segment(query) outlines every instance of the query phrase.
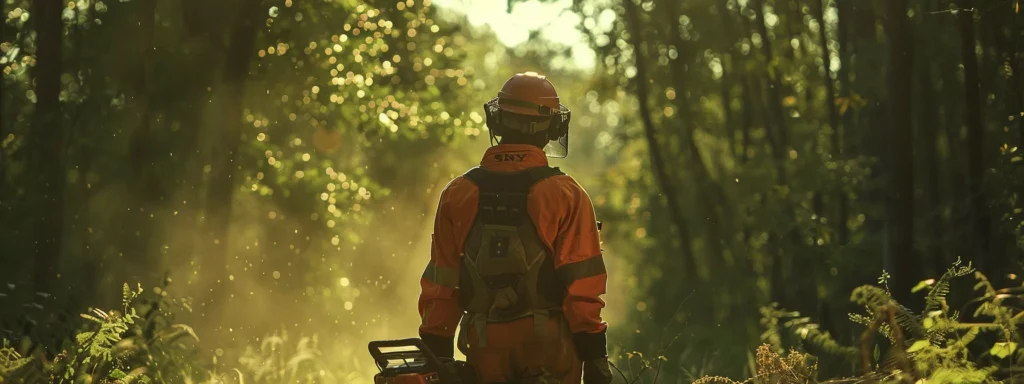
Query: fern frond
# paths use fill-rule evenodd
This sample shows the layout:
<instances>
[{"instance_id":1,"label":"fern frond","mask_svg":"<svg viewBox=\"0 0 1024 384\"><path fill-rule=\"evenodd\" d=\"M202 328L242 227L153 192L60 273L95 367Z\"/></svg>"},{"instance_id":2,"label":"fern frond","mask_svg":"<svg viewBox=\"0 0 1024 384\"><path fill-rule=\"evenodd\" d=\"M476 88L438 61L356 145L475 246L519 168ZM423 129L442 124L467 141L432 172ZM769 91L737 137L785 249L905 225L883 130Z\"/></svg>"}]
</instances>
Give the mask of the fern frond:
<instances>
[{"instance_id":1,"label":"fern frond","mask_svg":"<svg viewBox=\"0 0 1024 384\"><path fill-rule=\"evenodd\" d=\"M927 333L922 325L919 318L897 302L895 302L887 292L881 288L869 285L864 285L855 289L851 295L851 301L860 304L868 306L871 315L877 314L877 309L890 304L896 309L895 316L897 323L902 329L908 338L923 338Z\"/></svg>"},{"instance_id":2,"label":"fern frond","mask_svg":"<svg viewBox=\"0 0 1024 384\"><path fill-rule=\"evenodd\" d=\"M953 278L965 276L975 271L968 262L968 266L960 266L962 260L958 259L938 280L932 287L926 297L925 313L942 309L944 306L946 297L950 291L950 282Z\"/></svg>"},{"instance_id":3,"label":"fern frond","mask_svg":"<svg viewBox=\"0 0 1024 384\"><path fill-rule=\"evenodd\" d=\"M851 358L856 358L858 351L856 348L842 345L835 340L830 333L819 330L817 325L805 325L796 329L795 332L806 344L826 353L839 356Z\"/></svg>"},{"instance_id":4,"label":"fern frond","mask_svg":"<svg viewBox=\"0 0 1024 384\"><path fill-rule=\"evenodd\" d=\"M872 323L872 319L864 315L852 313L848 315L850 320L856 323L864 326L868 326Z\"/></svg>"}]
</instances>

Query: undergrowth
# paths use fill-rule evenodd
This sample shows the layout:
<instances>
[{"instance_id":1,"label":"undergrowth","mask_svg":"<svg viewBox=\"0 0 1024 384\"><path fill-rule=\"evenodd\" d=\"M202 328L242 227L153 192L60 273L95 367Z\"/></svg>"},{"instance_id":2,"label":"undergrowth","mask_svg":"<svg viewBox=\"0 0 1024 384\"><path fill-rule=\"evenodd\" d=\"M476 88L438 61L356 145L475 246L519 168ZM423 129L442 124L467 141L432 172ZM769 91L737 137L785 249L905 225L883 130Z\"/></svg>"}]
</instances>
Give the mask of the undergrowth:
<instances>
[{"instance_id":1,"label":"undergrowth","mask_svg":"<svg viewBox=\"0 0 1024 384\"><path fill-rule=\"evenodd\" d=\"M197 346L199 337L190 326L174 322L174 314L191 310L191 300L171 298L167 292L168 279L162 287L148 291L124 284L120 308L110 310L92 309L80 315L82 326L61 342L57 353L47 353L48 347L27 333L20 334L6 328L0 349L0 383L202 383L206 384L229 383L337 382L320 360L316 337L303 337L293 341L283 331L262 338L258 347L248 346L236 362L218 361L217 354L203 354Z\"/></svg>"},{"instance_id":2,"label":"undergrowth","mask_svg":"<svg viewBox=\"0 0 1024 384\"><path fill-rule=\"evenodd\" d=\"M915 313L893 299L887 283L888 275L883 273L878 285L864 285L853 290L849 300L864 308L864 312L850 314L849 319L863 327L856 345L843 345L809 318L773 305L761 308L763 333L752 362L752 376L744 380L704 375L693 384L725 383L729 384L896 383L930 384L975 383L1012 383L1024 381L1024 350L1018 347L1022 340L1020 327L1024 322L1024 285L996 288L986 276L958 260L940 278L921 281L912 292L926 294L924 311ZM627 354L626 364L632 366L637 358L642 368L639 373L628 375L616 368L624 383L656 383L666 358L646 359L640 353ZM806 350L844 360L858 367L859 374L851 377L819 378L818 358ZM958 307L951 306L947 301L952 281L969 277L974 277L974 298ZM974 306L974 310L965 316L960 310Z\"/></svg>"},{"instance_id":3,"label":"undergrowth","mask_svg":"<svg viewBox=\"0 0 1024 384\"><path fill-rule=\"evenodd\" d=\"M849 299L865 309L848 317L864 328L856 345L844 345L808 318L773 305L762 308L763 341L752 357L752 377L741 381L719 376L701 376L694 384L723 383L772 383L789 384L878 382L928 384L1017 382L1024 379L1024 349L1018 348L1022 338L1019 328L1024 321L1024 285L997 289L985 275L957 262L939 278L922 281L913 290L926 296L924 309L917 314L892 299L884 273L878 285L865 285L854 289ZM226 362L200 353L196 345L200 337L187 325L174 322L174 312L191 310L190 300L170 299L165 287L147 291L124 284L122 306L111 310L92 309L80 315L84 325L64 341L53 358L27 335L19 335L6 328L0 348L0 383L146 383L150 382L221 383L340 382L348 379L335 377L322 360L316 336L292 339L283 331L262 338L257 345L248 346L236 361ZM649 358L638 352L627 353L623 367L613 366L622 383L657 383L666 357ZM806 350L842 358L859 368L859 375L847 378L819 378L818 358ZM974 298L957 308L947 302L953 280L974 276ZM976 307L965 316L964 308Z\"/></svg>"},{"instance_id":4,"label":"undergrowth","mask_svg":"<svg viewBox=\"0 0 1024 384\"><path fill-rule=\"evenodd\" d=\"M850 320L862 325L863 329L857 345L843 345L806 317L771 306L761 309L766 330L762 337L763 344L757 351L757 374L741 383L783 383L787 384L859 382L914 383L977 383L1018 382L1024 378L1024 351L1018 348L1022 338L1019 327L1024 321L1024 286L996 289L985 275L958 261L939 278L922 281L913 289L914 293L925 292L925 308L919 313L914 313L893 299L886 285L887 274L882 276L879 285L864 285L853 290L850 300L864 308L864 312L850 314ZM817 377L817 363L814 357L799 350L809 348L843 358L857 365L861 373L858 377L822 380ZM973 275L975 297L960 308L976 305L976 309L967 317L947 302L951 281ZM784 332L800 342L782 355ZM734 380L720 377L703 377L697 383L739 383ZM880 335L886 353L876 339Z\"/></svg>"}]
</instances>

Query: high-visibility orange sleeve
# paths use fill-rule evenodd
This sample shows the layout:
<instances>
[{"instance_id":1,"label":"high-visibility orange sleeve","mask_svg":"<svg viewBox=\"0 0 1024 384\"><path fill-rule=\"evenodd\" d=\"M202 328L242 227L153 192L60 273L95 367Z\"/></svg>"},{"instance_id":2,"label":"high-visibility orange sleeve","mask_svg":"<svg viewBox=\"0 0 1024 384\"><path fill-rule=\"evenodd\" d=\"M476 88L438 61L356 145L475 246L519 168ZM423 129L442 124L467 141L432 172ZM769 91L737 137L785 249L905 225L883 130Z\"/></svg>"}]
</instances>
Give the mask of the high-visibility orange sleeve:
<instances>
[{"instance_id":1,"label":"high-visibility orange sleeve","mask_svg":"<svg viewBox=\"0 0 1024 384\"><path fill-rule=\"evenodd\" d=\"M606 330L607 324L601 320L601 312L605 305L600 296L606 292L607 275L601 250L596 218L590 198L580 185L569 176L563 175L549 178L537 184L532 191L528 209L543 239L551 248L557 275L567 287L563 310L572 332L598 333Z\"/></svg>"},{"instance_id":2,"label":"high-visibility orange sleeve","mask_svg":"<svg viewBox=\"0 0 1024 384\"><path fill-rule=\"evenodd\" d=\"M430 259L420 280L421 290L418 305L421 321L420 332L453 338L462 315L462 311L459 306L458 289L461 248L475 218L478 198L476 185L459 176L447 185L441 195L434 223Z\"/></svg>"}]
</instances>

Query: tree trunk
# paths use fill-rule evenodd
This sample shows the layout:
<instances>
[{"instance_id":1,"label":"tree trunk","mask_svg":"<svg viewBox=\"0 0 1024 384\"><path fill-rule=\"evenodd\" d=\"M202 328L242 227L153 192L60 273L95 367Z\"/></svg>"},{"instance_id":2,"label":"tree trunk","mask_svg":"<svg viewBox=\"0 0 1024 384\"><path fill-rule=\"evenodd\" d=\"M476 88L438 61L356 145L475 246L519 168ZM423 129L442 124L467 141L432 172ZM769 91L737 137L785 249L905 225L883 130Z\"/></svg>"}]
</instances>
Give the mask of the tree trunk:
<instances>
[{"instance_id":1,"label":"tree trunk","mask_svg":"<svg viewBox=\"0 0 1024 384\"><path fill-rule=\"evenodd\" d=\"M630 29L630 41L634 50L636 73L634 84L636 95L638 99L639 111L649 149L651 166L657 183L665 196L672 220L680 235L684 240L683 252L686 259L693 260L692 240L689 227L677 200L678 194L665 167L665 162L656 136L655 129L648 103L646 63L642 48L641 30L638 12L631 0L623 0L624 9Z\"/></svg>"},{"instance_id":2,"label":"tree trunk","mask_svg":"<svg viewBox=\"0 0 1024 384\"><path fill-rule=\"evenodd\" d=\"M39 210L34 224L34 284L37 292L50 292L55 288L54 283L57 276L59 259L62 249L64 220L65 158L65 132L61 124L62 114L59 96L61 86L62 14L63 3L55 1L33 1L32 6L32 17L35 21L36 41L35 93L37 98L34 112L31 136L31 168L35 178L34 184L36 205Z\"/></svg>"},{"instance_id":3,"label":"tree trunk","mask_svg":"<svg viewBox=\"0 0 1024 384\"><path fill-rule=\"evenodd\" d=\"M743 107L742 112L742 128L740 152L740 164L747 164L750 159L751 132L753 124L754 114L753 96L751 94L749 82L750 80L748 76L743 77L741 85Z\"/></svg>"},{"instance_id":4,"label":"tree trunk","mask_svg":"<svg viewBox=\"0 0 1024 384\"><path fill-rule=\"evenodd\" d=\"M851 129L855 129L854 119L855 109L852 105L852 93L850 81L850 70L853 53L853 44L850 38L850 30L852 26L852 8L847 0L836 0L838 17L837 28L837 36L839 48L840 66L837 78L840 94L848 105L846 112L841 112L841 129L835 132L840 135L838 139L839 145L837 155L842 162L846 160L845 154L848 150L846 142ZM837 229L837 243L841 246L847 245L849 241L849 229L848 222L850 201L844 181L840 179L837 204L838 208L836 221Z\"/></svg>"},{"instance_id":5,"label":"tree trunk","mask_svg":"<svg viewBox=\"0 0 1024 384\"><path fill-rule=\"evenodd\" d=\"M719 211L729 209L724 190L713 179L699 147L696 144L695 127L691 124L686 124L687 116L692 116L692 106L683 95L686 83L683 60L686 57L692 57L687 50L686 43L682 38L677 16L682 15L671 1L662 14L666 16L666 21L671 27L665 29L670 33L670 44L675 46L677 53L677 58L675 63L670 62L671 81L678 95L675 102L680 118L674 120L679 125L680 131L679 137L682 142L682 149L693 164L689 167L692 171L700 192L706 203L706 212L715 226L721 226L728 215ZM721 248L720 243L717 248Z\"/></svg>"},{"instance_id":6,"label":"tree trunk","mask_svg":"<svg viewBox=\"0 0 1024 384\"><path fill-rule=\"evenodd\" d=\"M206 286L214 286L212 300L224 300L230 295L227 291L228 263L231 250L229 235L234 190L239 186L235 176L238 166L238 155L241 140L246 82L253 54L259 19L258 14L260 7L242 3L241 12L231 29L224 65L221 89L217 96L220 108L216 109L217 124L211 128L216 131L212 153L210 179L205 210L208 219L209 243L210 247L203 264ZM224 302L215 302L213 306L223 306Z\"/></svg>"},{"instance_id":7,"label":"tree trunk","mask_svg":"<svg viewBox=\"0 0 1024 384\"><path fill-rule=\"evenodd\" d=\"M968 155L968 172L969 216L972 230L970 236L972 259L977 261L979 269L991 277L996 277L994 273L1000 267L995 255L989 255L990 243L990 227L983 188L984 170L984 128L982 122L982 104L980 98L980 82L978 64L975 48L975 41L973 0L960 0L958 16L960 23L961 45L961 54L964 67L964 83Z\"/></svg>"},{"instance_id":8,"label":"tree trunk","mask_svg":"<svg viewBox=\"0 0 1024 384\"><path fill-rule=\"evenodd\" d=\"M828 0L814 0L817 5L814 16L819 26L819 44L821 48L824 71L824 80L826 96L825 100L831 129L830 141L831 145L831 156L833 161L841 161L842 157L840 125L840 115L835 101L837 97L834 82L831 73L831 57L828 45L826 26L824 20L824 10ZM839 238L837 242L841 245L845 244L847 229L845 214L846 209L845 188L843 188L841 178L837 178L838 182L835 193L838 214L834 224ZM837 173L843 173L842 167L837 167Z\"/></svg>"},{"instance_id":9,"label":"tree trunk","mask_svg":"<svg viewBox=\"0 0 1024 384\"><path fill-rule=\"evenodd\" d=\"M70 197L66 203L73 209L75 213L70 223L65 223L71 233L76 233L79 241L71 246L77 248L78 261L77 266L81 280L75 288L75 297L71 298L75 312L87 309L86 303L94 305L95 301L102 300L99 296L101 272L105 266L102 258L98 257L93 244L94 235L92 229L91 202L93 194L88 177L93 169L94 152L91 147L91 132L85 122L85 112L98 107L97 98L88 96L74 106L66 108L73 117L69 120L68 137L69 157L73 158L69 164L74 164L78 171L79 176L76 185L70 186ZM67 72L73 74L80 74L85 60L84 54L88 48L84 39L83 26L76 24L69 26L69 44L73 47L72 56ZM81 87L90 91L102 86L97 76L91 74L84 77ZM75 10L78 18L80 10Z\"/></svg>"},{"instance_id":10,"label":"tree trunk","mask_svg":"<svg viewBox=\"0 0 1024 384\"><path fill-rule=\"evenodd\" d=\"M768 98L768 104L766 110L770 123L766 126L774 126L774 130L768 129L767 135L776 163L777 176L780 185L788 185L788 179L785 167L785 160L788 144L787 132L780 93L780 84L773 64L775 59L764 18L763 4L762 0L754 0L749 4L755 12L756 17L754 21L757 29L762 36L762 53L765 57L767 72L768 88L767 92Z\"/></svg>"},{"instance_id":11,"label":"tree trunk","mask_svg":"<svg viewBox=\"0 0 1024 384\"><path fill-rule=\"evenodd\" d=\"M939 91L934 86L931 76L931 63L925 63L918 70L918 81L922 98L920 106L919 142L921 143L922 154L919 158L925 165L924 186L924 209L926 213L927 236L925 253L930 260L928 264L933 267L932 276L941 275L951 264L946 255L946 247L941 245L946 236L942 213L944 208L944 201L943 190L941 186L940 161L937 148L939 134L942 130L942 124L937 117L935 94Z\"/></svg>"},{"instance_id":12,"label":"tree trunk","mask_svg":"<svg viewBox=\"0 0 1024 384\"><path fill-rule=\"evenodd\" d=\"M817 292L818 280L817 275L820 261L808 256L801 241L800 228L794 211L788 200L784 199L778 204L785 204L785 228L776 231L778 235L775 264L794 266L798 265L809 270L795 283L787 284L782 276L775 276L773 285L784 285L785 299L784 305L805 313L811 313L817 310ZM786 163L789 151L788 131L780 94L780 82L773 63L775 59L764 18L763 3L758 0L749 2L756 15L754 22L757 29L762 36L762 53L765 57L768 83L766 112L767 120L766 127L774 126L775 130L768 129L767 136L776 168L777 185L789 186ZM777 272L783 274L796 272L790 266ZM788 244L791 248L785 251L783 244ZM800 256L791 256L796 251Z\"/></svg>"},{"instance_id":13,"label":"tree trunk","mask_svg":"<svg viewBox=\"0 0 1024 384\"><path fill-rule=\"evenodd\" d=\"M722 0L715 3L717 12L722 19L727 42L724 47L721 61L722 73L720 82L722 103L723 108L725 131L728 136L728 147L732 156L740 156L737 152L737 141L735 133L735 122L734 112L732 108L732 88L737 79L741 79L741 75L731 73L734 69L740 67L733 64L741 59L735 55L734 47L737 41L735 34L735 28L732 16L729 12L727 4L729 0Z\"/></svg>"},{"instance_id":14,"label":"tree trunk","mask_svg":"<svg viewBox=\"0 0 1024 384\"><path fill-rule=\"evenodd\" d=\"M793 20L797 20L797 24L803 25L800 16L799 4L794 1L786 0L774 0L773 9L775 15L779 17L779 27L784 29L782 34L776 34L776 38L784 43L783 55L791 62L795 62L797 56L797 49L792 46L791 40L795 38L799 39L799 28L794 28L794 24ZM770 37L765 34L763 39L768 40Z\"/></svg>"},{"instance_id":15,"label":"tree trunk","mask_svg":"<svg viewBox=\"0 0 1024 384\"><path fill-rule=\"evenodd\" d=\"M947 237L947 228L944 219L944 212L948 190L943 188L941 168L943 164L938 152L939 139L945 122L940 118L939 102L936 96L941 93L934 81L935 65L934 61L920 61L915 71L920 101L915 108L919 119L916 125L916 142L921 143L921 154L917 158L923 166L923 174L921 178L923 189L923 200L920 206L924 215L925 232L924 251L925 265L931 267L928 277L939 277L950 267L951 261L947 253L948 248L943 243ZM938 48L929 37L936 25L933 20L934 12L938 10L937 6L924 4L920 8L923 15L917 22L920 51L929 52Z\"/></svg>"},{"instance_id":16,"label":"tree trunk","mask_svg":"<svg viewBox=\"0 0 1024 384\"><path fill-rule=\"evenodd\" d=\"M149 216L156 213L156 206L163 192L159 184L159 172L154 165L158 151L151 121L152 113L149 72L151 67L154 48L154 27L156 8L156 0L144 0L137 25L140 36L138 58L134 87L137 103L135 107L139 115L138 126L132 133L129 146L129 155L133 177L133 193L129 200L132 204L130 210L135 216L127 219L134 224L123 229L122 240L123 253L131 260L129 272L134 279L148 282L160 272L152 270L159 264L158 255L152 252L151 244L155 241L154 218Z\"/></svg>"},{"instance_id":17,"label":"tree trunk","mask_svg":"<svg viewBox=\"0 0 1024 384\"><path fill-rule=\"evenodd\" d=\"M968 218L969 213L968 200L968 188L963 181L968 179L966 162L961 160L967 158L966 145L961 134L963 127L963 98L955 96L959 82L957 74L948 69L939 71L941 82L940 93L941 97L939 106L940 118L944 123L941 127L946 140L948 155L944 162L945 178L945 187L949 194L949 208L951 212L949 223L949 232L945 243L953 254L961 257L964 263L971 262L976 266L980 264L971 257L969 242L970 226Z\"/></svg>"},{"instance_id":18,"label":"tree trunk","mask_svg":"<svg viewBox=\"0 0 1024 384\"><path fill-rule=\"evenodd\" d=\"M912 69L913 45L912 35L909 28L910 23L907 17L907 0L886 0L886 27L889 43L889 101L889 126L891 147L889 168L891 177L889 183L889 219L887 237L888 270L893 272L894 284L891 288L897 301L905 305L910 305L911 289L916 281L915 263L913 243L913 207L914 191L913 164L912 85L913 73Z\"/></svg>"},{"instance_id":19,"label":"tree trunk","mask_svg":"<svg viewBox=\"0 0 1024 384\"><path fill-rule=\"evenodd\" d=\"M684 59L692 56L681 36L678 19L681 14L675 4L670 4L662 13L668 26L665 30L670 34L670 42L677 49L677 59L669 65L671 81L678 94L675 101L680 117L673 120L679 129L677 137L681 140L681 149L690 161L690 165L686 168L692 170L691 174L696 185L697 196L704 202L699 205L699 213L706 219L705 224L706 233L704 249L712 279L727 277L723 273L730 269L723 267L727 248L732 242L726 240L725 233L729 233L730 223L726 221L732 218L728 208L727 196L721 186L715 182L696 142L695 128L688 117L693 116L692 103L688 103L683 90L686 89ZM628 4L633 0L623 0ZM641 33L641 29L637 29L637 34ZM634 7L633 3L627 6Z\"/></svg>"}]
</instances>

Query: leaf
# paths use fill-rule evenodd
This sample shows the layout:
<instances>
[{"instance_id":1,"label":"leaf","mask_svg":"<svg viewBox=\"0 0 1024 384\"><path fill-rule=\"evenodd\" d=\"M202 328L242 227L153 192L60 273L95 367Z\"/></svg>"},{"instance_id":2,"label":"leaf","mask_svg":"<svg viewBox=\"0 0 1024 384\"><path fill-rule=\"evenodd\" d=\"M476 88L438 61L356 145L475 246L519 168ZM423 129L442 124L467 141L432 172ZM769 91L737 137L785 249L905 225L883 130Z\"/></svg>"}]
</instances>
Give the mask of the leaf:
<instances>
[{"instance_id":1,"label":"leaf","mask_svg":"<svg viewBox=\"0 0 1024 384\"><path fill-rule=\"evenodd\" d=\"M908 353L916 352L922 349L931 345L930 341L926 339L922 340L919 340L914 342L907 350Z\"/></svg>"},{"instance_id":2,"label":"leaf","mask_svg":"<svg viewBox=\"0 0 1024 384\"><path fill-rule=\"evenodd\" d=\"M990 354L999 358L1005 358L1011 355L1016 349L1018 343L1012 342L1000 342L994 344L990 350Z\"/></svg>"},{"instance_id":3,"label":"leaf","mask_svg":"<svg viewBox=\"0 0 1024 384\"><path fill-rule=\"evenodd\" d=\"M128 375L123 371L117 368L115 368L109 373L110 378L117 379L121 379Z\"/></svg>"},{"instance_id":4,"label":"leaf","mask_svg":"<svg viewBox=\"0 0 1024 384\"><path fill-rule=\"evenodd\" d=\"M76 339L78 343L83 343L90 338L96 333L94 332L84 332L77 335L76 334Z\"/></svg>"},{"instance_id":5,"label":"leaf","mask_svg":"<svg viewBox=\"0 0 1024 384\"><path fill-rule=\"evenodd\" d=\"M104 322L103 321L97 318L87 314L80 314L80 317L98 323L102 324Z\"/></svg>"},{"instance_id":6,"label":"leaf","mask_svg":"<svg viewBox=\"0 0 1024 384\"><path fill-rule=\"evenodd\" d=\"M839 108L839 115L844 116L849 108L851 103L850 99L845 97L836 98L835 103Z\"/></svg>"},{"instance_id":7,"label":"leaf","mask_svg":"<svg viewBox=\"0 0 1024 384\"><path fill-rule=\"evenodd\" d=\"M912 293L916 293L924 289L929 287L933 282L934 284L934 279L926 279L928 280L923 280L918 283L912 289Z\"/></svg>"},{"instance_id":8,"label":"leaf","mask_svg":"<svg viewBox=\"0 0 1024 384\"><path fill-rule=\"evenodd\" d=\"M931 384L960 383L982 383L988 375L985 371L971 369L957 368L940 368L928 378L927 383Z\"/></svg>"}]
</instances>

